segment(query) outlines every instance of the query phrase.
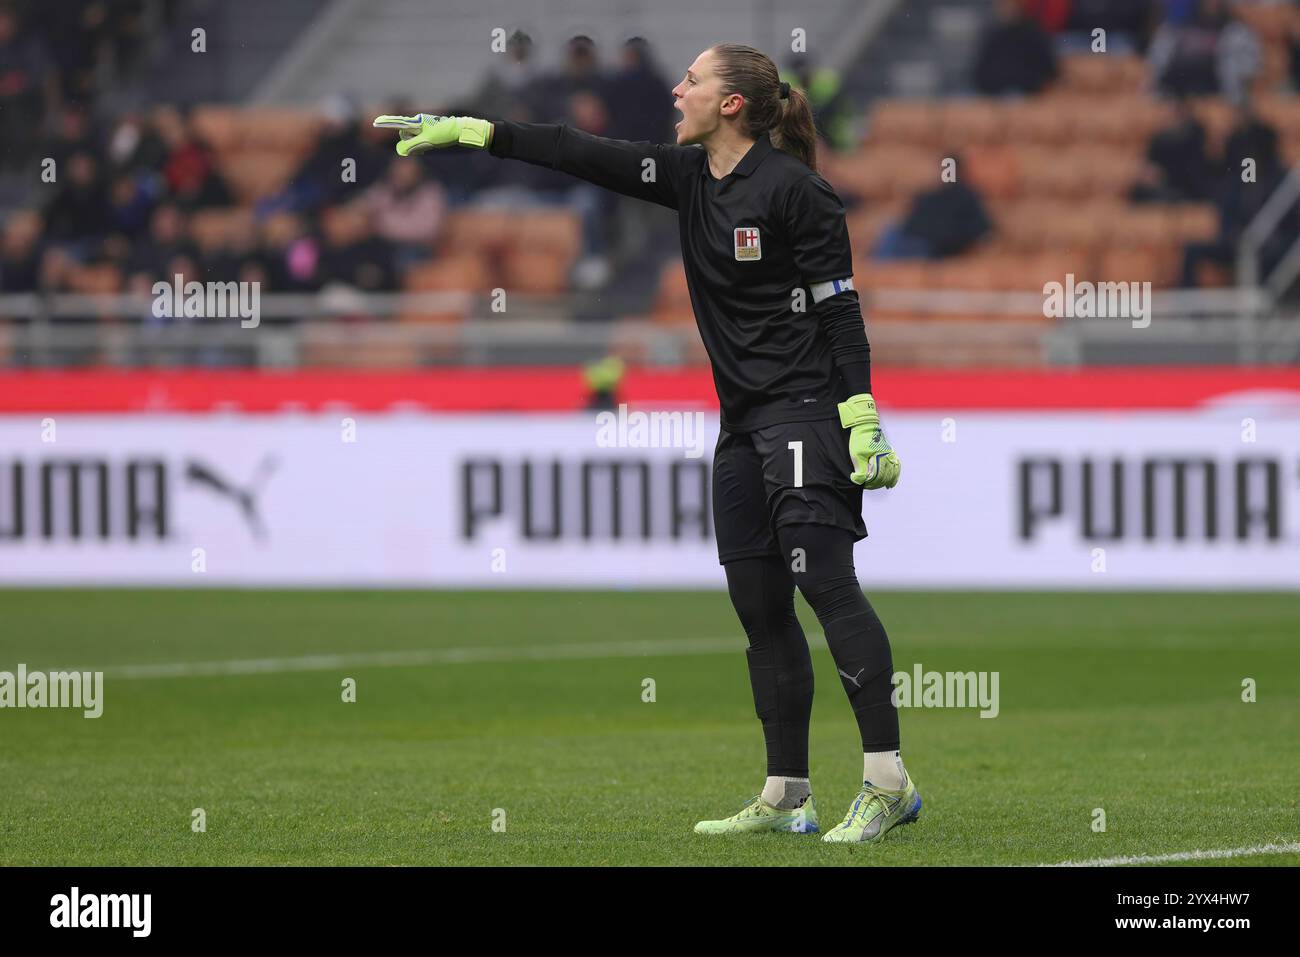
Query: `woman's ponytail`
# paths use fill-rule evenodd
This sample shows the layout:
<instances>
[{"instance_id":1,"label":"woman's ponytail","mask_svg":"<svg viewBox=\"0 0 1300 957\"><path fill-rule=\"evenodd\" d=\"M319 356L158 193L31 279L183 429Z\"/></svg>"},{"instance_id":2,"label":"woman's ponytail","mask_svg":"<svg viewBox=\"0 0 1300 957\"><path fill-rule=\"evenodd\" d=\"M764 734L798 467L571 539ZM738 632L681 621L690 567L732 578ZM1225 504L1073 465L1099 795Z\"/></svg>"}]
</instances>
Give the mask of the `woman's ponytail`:
<instances>
[{"instance_id":1,"label":"woman's ponytail","mask_svg":"<svg viewBox=\"0 0 1300 957\"><path fill-rule=\"evenodd\" d=\"M817 136L810 103L804 93L781 80L775 63L759 50L745 45L725 43L711 47L716 62L715 70L722 82L722 95L737 93L743 96L746 104L742 112L741 122L747 135L755 139L768 132L774 146L794 156L811 169L817 171Z\"/></svg>"}]
</instances>

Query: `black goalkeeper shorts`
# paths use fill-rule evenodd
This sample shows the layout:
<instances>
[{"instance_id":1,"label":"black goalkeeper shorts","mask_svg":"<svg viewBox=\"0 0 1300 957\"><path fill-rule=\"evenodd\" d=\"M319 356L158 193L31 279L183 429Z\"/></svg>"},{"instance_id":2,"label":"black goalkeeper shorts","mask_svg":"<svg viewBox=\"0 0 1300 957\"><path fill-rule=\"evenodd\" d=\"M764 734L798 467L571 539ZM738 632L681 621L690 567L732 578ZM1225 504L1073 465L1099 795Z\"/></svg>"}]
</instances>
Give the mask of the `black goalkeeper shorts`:
<instances>
[{"instance_id":1,"label":"black goalkeeper shorts","mask_svg":"<svg viewBox=\"0 0 1300 957\"><path fill-rule=\"evenodd\" d=\"M826 524L852 531L856 542L868 536L861 514L863 488L850 480L853 465L848 446L848 433L835 418L811 421L783 423L745 433L720 432L713 459L712 496L715 534L720 565L736 559L768 555L781 556L774 530L789 524ZM801 484L796 484L796 451L788 447L792 441L801 443Z\"/></svg>"}]
</instances>

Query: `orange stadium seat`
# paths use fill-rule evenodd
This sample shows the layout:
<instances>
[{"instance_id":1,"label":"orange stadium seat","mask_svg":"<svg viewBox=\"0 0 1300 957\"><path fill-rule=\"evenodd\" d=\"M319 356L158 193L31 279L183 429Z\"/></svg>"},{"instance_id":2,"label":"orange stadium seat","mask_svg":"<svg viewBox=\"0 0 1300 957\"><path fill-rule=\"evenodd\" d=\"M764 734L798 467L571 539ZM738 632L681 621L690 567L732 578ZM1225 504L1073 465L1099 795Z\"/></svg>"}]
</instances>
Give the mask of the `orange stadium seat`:
<instances>
[{"instance_id":1,"label":"orange stadium seat","mask_svg":"<svg viewBox=\"0 0 1300 957\"><path fill-rule=\"evenodd\" d=\"M1024 257L1020 283L1016 288L1026 291L1041 291L1044 285L1050 282L1065 282L1067 274L1073 274L1076 280L1091 279L1095 271L1096 255L1092 250L1062 250L1044 252Z\"/></svg>"},{"instance_id":2,"label":"orange stadium seat","mask_svg":"<svg viewBox=\"0 0 1300 957\"><path fill-rule=\"evenodd\" d=\"M1086 156L1081 173L1088 182L1089 190L1094 202L1102 200L1118 200L1126 197L1136 181L1143 162L1143 153L1139 150L1124 150L1113 147L1080 147L1080 156Z\"/></svg>"},{"instance_id":3,"label":"orange stadium seat","mask_svg":"<svg viewBox=\"0 0 1300 957\"><path fill-rule=\"evenodd\" d=\"M949 290L993 291L1015 288L1019 258L1005 253L993 252L977 252L937 262L933 265L931 282L934 288Z\"/></svg>"},{"instance_id":4,"label":"orange stadium seat","mask_svg":"<svg viewBox=\"0 0 1300 957\"><path fill-rule=\"evenodd\" d=\"M462 209L448 214L444 226L442 243L448 251L461 252L473 252L503 249L508 245L511 225L517 214L502 209Z\"/></svg>"},{"instance_id":5,"label":"orange stadium seat","mask_svg":"<svg viewBox=\"0 0 1300 957\"><path fill-rule=\"evenodd\" d=\"M564 254L544 249L531 250L515 246L509 250L502 261L503 277L502 285L512 291L532 296L555 296L564 292L568 285L568 268L572 259Z\"/></svg>"},{"instance_id":6,"label":"orange stadium seat","mask_svg":"<svg viewBox=\"0 0 1300 957\"><path fill-rule=\"evenodd\" d=\"M220 171L234 194L241 202L252 203L274 194L283 188L298 166L299 157L276 149L259 149L255 150L242 150L224 155L219 161Z\"/></svg>"},{"instance_id":7,"label":"orange stadium seat","mask_svg":"<svg viewBox=\"0 0 1300 957\"><path fill-rule=\"evenodd\" d=\"M1021 188L1021 175L1018 154L1014 148L1004 143L973 146L962 151L962 160L965 170L958 168L958 180L964 175L982 196L991 201L1013 199L1019 195Z\"/></svg>"},{"instance_id":8,"label":"orange stadium seat","mask_svg":"<svg viewBox=\"0 0 1300 957\"><path fill-rule=\"evenodd\" d=\"M903 146L883 145L861 150L835 167L833 179L828 179L837 189L873 202L904 198L939 184L941 155L934 149Z\"/></svg>"},{"instance_id":9,"label":"orange stadium seat","mask_svg":"<svg viewBox=\"0 0 1300 957\"><path fill-rule=\"evenodd\" d=\"M238 146L244 149L273 149L302 154L305 145L312 142L323 125L323 119L313 111L284 108L252 108L239 111L235 122Z\"/></svg>"},{"instance_id":10,"label":"orange stadium seat","mask_svg":"<svg viewBox=\"0 0 1300 957\"><path fill-rule=\"evenodd\" d=\"M252 211L245 207L197 209L191 216L189 222L190 236L202 251L217 250L225 246L239 229L249 227L253 220Z\"/></svg>"},{"instance_id":11,"label":"orange stadium seat","mask_svg":"<svg viewBox=\"0 0 1300 957\"><path fill-rule=\"evenodd\" d=\"M1018 164L1021 174L1021 193L1026 197L1060 200L1077 200L1089 190L1089 183L1086 177L1086 169L1081 167L1074 150L1062 147L1025 146L1018 149Z\"/></svg>"},{"instance_id":12,"label":"orange stadium seat","mask_svg":"<svg viewBox=\"0 0 1300 957\"><path fill-rule=\"evenodd\" d=\"M71 274L71 284L76 292L86 294L111 294L119 292L122 287L122 275L117 266L112 264L99 264L78 267Z\"/></svg>"},{"instance_id":13,"label":"orange stadium seat","mask_svg":"<svg viewBox=\"0 0 1300 957\"><path fill-rule=\"evenodd\" d=\"M1083 110L1096 105L1092 99L1080 104L1078 96L1060 97L1043 97L1015 102L1007 107L1007 131L1009 142L1057 146L1073 137L1073 130L1080 125Z\"/></svg>"},{"instance_id":14,"label":"orange stadium seat","mask_svg":"<svg viewBox=\"0 0 1300 957\"><path fill-rule=\"evenodd\" d=\"M1045 248L1073 251L1080 250L1095 251L1107 243L1114 228L1115 217L1125 208L1117 203L1082 202L1065 208L1059 208L1058 214L1047 219L1043 225L1039 240Z\"/></svg>"},{"instance_id":15,"label":"orange stadium seat","mask_svg":"<svg viewBox=\"0 0 1300 957\"><path fill-rule=\"evenodd\" d=\"M1284 162L1289 166L1294 166L1300 162L1300 133L1293 133L1283 140L1280 149Z\"/></svg>"},{"instance_id":16,"label":"orange stadium seat","mask_svg":"<svg viewBox=\"0 0 1300 957\"><path fill-rule=\"evenodd\" d=\"M474 253L462 253L415 264L404 275L404 288L410 292L485 292L492 284L491 270L481 255ZM452 323L462 321L465 315L458 309L451 308L441 311L409 310L397 316L400 322L425 322Z\"/></svg>"},{"instance_id":17,"label":"orange stadium seat","mask_svg":"<svg viewBox=\"0 0 1300 957\"><path fill-rule=\"evenodd\" d=\"M666 262L661 272L658 290L652 313L653 320L662 323L691 323L695 322L691 305L685 272L681 260L674 258Z\"/></svg>"},{"instance_id":18,"label":"orange stadium seat","mask_svg":"<svg viewBox=\"0 0 1300 957\"><path fill-rule=\"evenodd\" d=\"M577 256L581 246L581 224L578 214L570 210L535 210L516 215L512 221L509 236L510 245L516 249L537 251L542 250L559 255L571 263Z\"/></svg>"},{"instance_id":19,"label":"orange stadium seat","mask_svg":"<svg viewBox=\"0 0 1300 957\"><path fill-rule=\"evenodd\" d=\"M1218 234L1219 222L1218 211L1212 203L1180 205L1175 214L1177 239L1182 243L1211 240Z\"/></svg>"},{"instance_id":20,"label":"orange stadium seat","mask_svg":"<svg viewBox=\"0 0 1300 957\"><path fill-rule=\"evenodd\" d=\"M1263 43L1272 44L1285 41L1288 32L1299 18L1294 7L1284 4L1246 3L1238 3L1234 5L1234 13L1257 34Z\"/></svg>"},{"instance_id":21,"label":"orange stadium seat","mask_svg":"<svg viewBox=\"0 0 1300 957\"><path fill-rule=\"evenodd\" d=\"M1090 52L1066 56L1061 59L1061 74L1058 84L1058 89L1075 93L1106 96L1121 93L1133 93L1139 90L1146 74L1145 64L1138 56L1126 54L1095 54Z\"/></svg>"},{"instance_id":22,"label":"orange stadium seat","mask_svg":"<svg viewBox=\"0 0 1300 957\"><path fill-rule=\"evenodd\" d=\"M1270 93L1256 97L1253 102L1254 107L1260 118L1276 128L1283 139L1291 138L1300 135L1300 98L1293 94Z\"/></svg>"},{"instance_id":23,"label":"orange stadium seat","mask_svg":"<svg viewBox=\"0 0 1300 957\"><path fill-rule=\"evenodd\" d=\"M430 261L415 264L405 274L404 285L407 290L417 292L462 291L484 292L492 286L492 270L482 255L476 252L462 252L436 258Z\"/></svg>"},{"instance_id":24,"label":"orange stadium seat","mask_svg":"<svg viewBox=\"0 0 1300 957\"><path fill-rule=\"evenodd\" d=\"M1083 101L1070 97L1058 99L1049 96L1047 103L1054 102L1070 116L1071 140L1076 143L1101 143L1126 145L1135 150L1143 150L1152 134L1169 120L1170 115L1168 107L1145 95L1116 95L1107 96L1103 107L1095 98L1088 98Z\"/></svg>"},{"instance_id":25,"label":"orange stadium seat","mask_svg":"<svg viewBox=\"0 0 1300 957\"><path fill-rule=\"evenodd\" d=\"M576 257L580 246L581 225L577 214L570 210L530 210L522 212L493 209L462 209L449 214L444 227L443 246L449 250L463 251L470 250L503 252L510 249L541 250L561 253L570 259Z\"/></svg>"},{"instance_id":26,"label":"orange stadium seat","mask_svg":"<svg viewBox=\"0 0 1300 957\"><path fill-rule=\"evenodd\" d=\"M919 260L894 260L888 261L860 260L855 269L861 267L861 279L855 272L855 287L868 290L889 289L923 289L932 287L932 265L929 261Z\"/></svg>"},{"instance_id":27,"label":"orange stadium seat","mask_svg":"<svg viewBox=\"0 0 1300 957\"><path fill-rule=\"evenodd\" d=\"M1127 249L1136 248L1152 248L1175 245L1178 241L1178 215L1177 206L1147 205L1128 208L1119 212L1110 237L1110 245Z\"/></svg>"},{"instance_id":28,"label":"orange stadium seat","mask_svg":"<svg viewBox=\"0 0 1300 957\"><path fill-rule=\"evenodd\" d=\"M940 145L946 148L964 147L968 144L980 144L1000 141L1004 133L1006 124L1006 112L998 103L983 99L954 100L939 107Z\"/></svg>"},{"instance_id":29,"label":"orange stadium seat","mask_svg":"<svg viewBox=\"0 0 1300 957\"><path fill-rule=\"evenodd\" d=\"M235 149L239 144L238 109L233 107L213 106L199 106L192 113L192 125L196 133L219 154Z\"/></svg>"},{"instance_id":30,"label":"orange stadium seat","mask_svg":"<svg viewBox=\"0 0 1300 957\"><path fill-rule=\"evenodd\" d=\"M1079 214L1079 204L1063 202L1054 199L1032 198L1015 203L1003 204L994 210L998 241L1008 248L1029 251L1039 250L1057 233L1056 224Z\"/></svg>"},{"instance_id":31,"label":"orange stadium seat","mask_svg":"<svg viewBox=\"0 0 1300 957\"><path fill-rule=\"evenodd\" d=\"M901 200L876 204L864 204L847 214L846 221L851 247L856 251L866 253L874 246L881 232L888 226L899 219L906 212L906 203Z\"/></svg>"},{"instance_id":32,"label":"orange stadium seat","mask_svg":"<svg viewBox=\"0 0 1300 957\"><path fill-rule=\"evenodd\" d=\"M1117 282L1121 281L1152 282L1154 287L1167 287L1173 282L1179 259L1178 249L1166 247L1159 249L1152 248L1134 249L1110 249L1102 253L1099 260L1096 279L1100 281Z\"/></svg>"},{"instance_id":33,"label":"orange stadium seat","mask_svg":"<svg viewBox=\"0 0 1300 957\"><path fill-rule=\"evenodd\" d=\"M871 145L907 145L931 147L937 144L940 135L939 108L933 102L895 99L880 101L870 113L867 143Z\"/></svg>"}]
</instances>

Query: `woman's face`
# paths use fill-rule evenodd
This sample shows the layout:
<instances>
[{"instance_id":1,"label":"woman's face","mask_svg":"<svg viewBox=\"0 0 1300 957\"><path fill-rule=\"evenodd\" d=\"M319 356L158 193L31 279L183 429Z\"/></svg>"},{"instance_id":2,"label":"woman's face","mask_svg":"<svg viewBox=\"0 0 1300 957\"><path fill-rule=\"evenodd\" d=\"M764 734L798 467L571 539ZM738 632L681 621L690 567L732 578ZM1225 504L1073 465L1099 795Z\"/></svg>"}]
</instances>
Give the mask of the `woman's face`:
<instances>
[{"instance_id":1,"label":"woman's face","mask_svg":"<svg viewBox=\"0 0 1300 957\"><path fill-rule=\"evenodd\" d=\"M698 56L688 69L685 77L672 91L682 118L676 125L676 141L679 146L703 142L715 132L721 124L723 117L736 115L743 104L743 97L733 93L724 97L721 93L721 79L714 74L714 55L707 50Z\"/></svg>"}]
</instances>

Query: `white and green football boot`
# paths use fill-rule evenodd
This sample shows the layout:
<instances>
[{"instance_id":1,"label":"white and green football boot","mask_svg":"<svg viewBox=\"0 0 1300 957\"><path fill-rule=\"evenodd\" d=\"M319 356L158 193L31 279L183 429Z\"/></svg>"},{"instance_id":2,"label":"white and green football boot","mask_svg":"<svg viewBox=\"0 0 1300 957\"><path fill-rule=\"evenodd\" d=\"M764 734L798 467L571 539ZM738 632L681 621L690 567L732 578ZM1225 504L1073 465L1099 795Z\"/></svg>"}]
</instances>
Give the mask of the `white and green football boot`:
<instances>
[{"instance_id":1,"label":"white and green football boot","mask_svg":"<svg viewBox=\"0 0 1300 957\"><path fill-rule=\"evenodd\" d=\"M726 819L699 821L694 828L696 834L728 834L781 832L804 833L816 833L820 830L814 801L811 794L800 808L790 810L778 808L765 802L760 795L756 795L736 814Z\"/></svg>"},{"instance_id":2,"label":"white and green football boot","mask_svg":"<svg viewBox=\"0 0 1300 957\"><path fill-rule=\"evenodd\" d=\"M824 842L880 842L892 828L917 821L922 805L921 798L909 775L904 771L905 778L904 787L897 790L882 789L864 780L862 789L856 797L843 821L823 836Z\"/></svg>"}]
</instances>

